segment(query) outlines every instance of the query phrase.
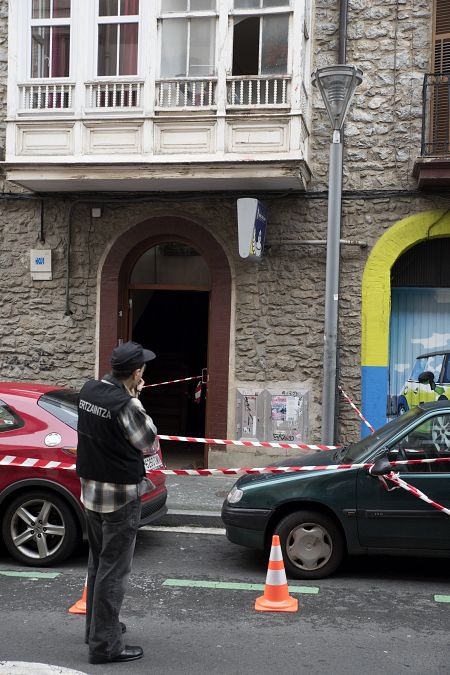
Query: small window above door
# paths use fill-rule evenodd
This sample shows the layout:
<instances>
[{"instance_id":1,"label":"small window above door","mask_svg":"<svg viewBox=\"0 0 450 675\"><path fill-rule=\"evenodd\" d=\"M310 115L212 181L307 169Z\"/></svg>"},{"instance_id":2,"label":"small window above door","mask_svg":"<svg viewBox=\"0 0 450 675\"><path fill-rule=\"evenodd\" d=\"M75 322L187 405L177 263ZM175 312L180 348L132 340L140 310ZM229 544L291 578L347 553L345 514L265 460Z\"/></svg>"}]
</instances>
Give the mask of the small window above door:
<instances>
[{"instance_id":1,"label":"small window above door","mask_svg":"<svg viewBox=\"0 0 450 675\"><path fill-rule=\"evenodd\" d=\"M131 285L161 285L199 287L209 290L211 286L211 279L209 269L204 259L196 250L189 246L178 242L167 242L153 247L144 253L134 266L131 277Z\"/></svg>"}]
</instances>

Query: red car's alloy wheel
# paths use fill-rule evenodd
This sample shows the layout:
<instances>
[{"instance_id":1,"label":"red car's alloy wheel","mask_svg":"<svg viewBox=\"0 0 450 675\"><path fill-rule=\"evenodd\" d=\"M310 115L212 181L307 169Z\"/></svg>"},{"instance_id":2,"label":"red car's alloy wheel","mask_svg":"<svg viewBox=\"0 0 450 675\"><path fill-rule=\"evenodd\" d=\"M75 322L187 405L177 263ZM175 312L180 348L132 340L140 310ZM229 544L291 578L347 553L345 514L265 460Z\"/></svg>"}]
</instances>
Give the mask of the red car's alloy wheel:
<instances>
[{"instance_id":1,"label":"red car's alloy wheel","mask_svg":"<svg viewBox=\"0 0 450 675\"><path fill-rule=\"evenodd\" d=\"M39 490L34 490L23 493L12 501L7 508L3 520L3 537L9 553L18 561L25 564L35 566L45 566L60 562L70 555L76 546L79 536L75 520L70 508L61 497L50 492Z\"/></svg>"}]
</instances>

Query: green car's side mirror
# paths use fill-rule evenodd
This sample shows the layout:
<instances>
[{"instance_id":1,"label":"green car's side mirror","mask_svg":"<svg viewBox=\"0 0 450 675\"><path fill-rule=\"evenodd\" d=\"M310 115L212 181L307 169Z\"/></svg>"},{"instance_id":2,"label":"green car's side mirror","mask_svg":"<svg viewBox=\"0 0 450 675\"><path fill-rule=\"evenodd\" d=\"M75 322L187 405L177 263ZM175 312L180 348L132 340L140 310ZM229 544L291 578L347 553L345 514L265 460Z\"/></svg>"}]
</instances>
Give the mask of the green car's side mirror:
<instances>
[{"instance_id":1,"label":"green car's side mirror","mask_svg":"<svg viewBox=\"0 0 450 675\"><path fill-rule=\"evenodd\" d=\"M374 462L373 466L368 469L370 475L376 476L385 475L391 472L392 470L391 464L388 460L386 455L379 458Z\"/></svg>"},{"instance_id":2,"label":"green car's side mirror","mask_svg":"<svg viewBox=\"0 0 450 675\"><path fill-rule=\"evenodd\" d=\"M418 379L419 383L424 384L429 384L430 387L433 391L436 387L436 385L434 379L434 374L430 371L423 371L418 377Z\"/></svg>"}]
</instances>

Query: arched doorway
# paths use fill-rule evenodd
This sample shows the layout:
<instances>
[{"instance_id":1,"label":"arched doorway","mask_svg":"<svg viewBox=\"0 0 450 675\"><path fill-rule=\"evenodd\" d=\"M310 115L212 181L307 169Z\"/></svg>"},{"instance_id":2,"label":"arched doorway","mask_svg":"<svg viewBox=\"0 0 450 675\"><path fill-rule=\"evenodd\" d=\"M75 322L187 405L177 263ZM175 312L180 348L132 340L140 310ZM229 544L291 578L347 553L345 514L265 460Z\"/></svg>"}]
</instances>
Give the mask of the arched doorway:
<instances>
[{"instance_id":1,"label":"arched doorway","mask_svg":"<svg viewBox=\"0 0 450 675\"><path fill-rule=\"evenodd\" d=\"M109 359L111 351L120 340L134 339L157 351L155 340L162 356L159 366L156 360L149 365L147 376L148 383L200 374L184 372L193 367L207 367L208 375L207 396L202 408L193 408L193 384L171 403L176 410L171 420L169 398L176 395L168 393L167 385L156 393L148 394L143 401L154 418L160 432L172 435L191 435L167 428L172 421L180 431L204 429L202 436L226 438L227 429L231 295L231 276L228 261L222 248L210 233L193 221L181 217L159 216L139 224L122 234L111 247L102 268L100 288L99 359L99 374L109 370ZM175 457L175 446L168 440L163 449L169 463L173 454L174 464L186 466L190 464L207 466L207 448L199 444L193 445L189 455L189 444L183 443L182 455ZM158 407L161 423L151 408L151 404L157 405L158 395L164 396L164 404ZM203 342L195 348L195 341Z\"/></svg>"},{"instance_id":2,"label":"arched doorway","mask_svg":"<svg viewBox=\"0 0 450 675\"><path fill-rule=\"evenodd\" d=\"M385 423L387 415L386 396L389 384L389 344L391 308L391 271L398 258L409 249L422 241L450 236L450 211L442 209L422 212L398 221L377 241L368 259L363 276L362 289L362 330L361 353L362 377L362 412L376 429ZM367 435L367 428L362 424L361 429L362 435Z\"/></svg>"}]
</instances>

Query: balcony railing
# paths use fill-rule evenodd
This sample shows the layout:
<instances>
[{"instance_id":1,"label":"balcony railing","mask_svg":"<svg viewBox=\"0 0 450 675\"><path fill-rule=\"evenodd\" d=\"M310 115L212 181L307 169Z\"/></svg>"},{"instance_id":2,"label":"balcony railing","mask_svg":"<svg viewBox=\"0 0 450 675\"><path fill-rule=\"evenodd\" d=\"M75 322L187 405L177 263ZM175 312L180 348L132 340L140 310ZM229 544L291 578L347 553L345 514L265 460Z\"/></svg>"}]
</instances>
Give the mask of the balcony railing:
<instances>
[{"instance_id":1,"label":"balcony railing","mask_svg":"<svg viewBox=\"0 0 450 675\"><path fill-rule=\"evenodd\" d=\"M290 76L285 76L235 76L226 78L226 108L239 108L252 109L290 107ZM157 81L155 108L160 111L207 109L216 109L218 101L217 78L174 78ZM143 96L144 82L135 79L118 81L117 79L88 82L84 84L84 106L87 111L130 112L143 109ZM63 111L72 113L80 108L75 103L75 84L48 81L19 85L20 100L19 105L20 112L25 113L29 111L52 112Z\"/></svg>"},{"instance_id":2,"label":"balcony railing","mask_svg":"<svg viewBox=\"0 0 450 675\"><path fill-rule=\"evenodd\" d=\"M73 107L73 99L74 85L69 83L34 83L36 84L19 85L19 91L20 97L19 108L23 111L40 111L44 112L71 111Z\"/></svg>"},{"instance_id":3,"label":"balcony railing","mask_svg":"<svg viewBox=\"0 0 450 675\"><path fill-rule=\"evenodd\" d=\"M212 108L215 104L216 80L211 78L195 79L182 79L178 78L173 80L161 80L157 82L157 93L156 97L157 103L156 107L160 109L204 108Z\"/></svg>"},{"instance_id":4,"label":"balcony railing","mask_svg":"<svg viewBox=\"0 0 450 675\"><path fill-rule=\"evenodd\" d=\"M233 77L227 78L227 103L229 107L263 107L288 105L288 86L290 82L290 77L253 77L245 76L243 77Z\"/></svg>"},{"instance_id":5,"label":"balcony railing","mask_svg":"<svg viewBox=\"0 0 450 675\"><path fill-rule=\"evenodd\" d=\"M141 107L142 89L143 83L135 81L124 81L120 82L114 81L103 81L101 82L92 82L86 84L86 95L87 99L86 104L88 109L107 109L112 110L135 109Z\"/></svg>"},{"instance_id":6,"label":"balcony railing","mask_svg":"<svg viewBox=\"0 0 450 675\"><path fill-rule=\"evenodd\" d=\"M446 156L450 155L450 74L440 73L425 74L423 89L422 141L421 148L421 156Z\"/></svg>"}]
</instances>

